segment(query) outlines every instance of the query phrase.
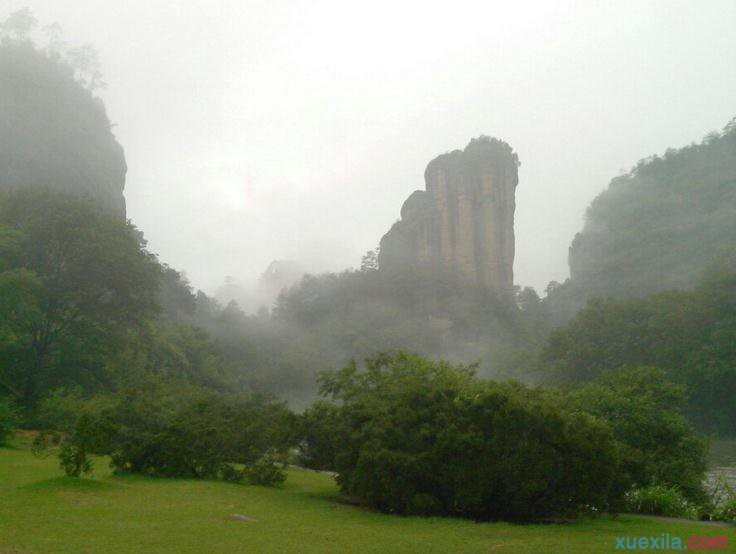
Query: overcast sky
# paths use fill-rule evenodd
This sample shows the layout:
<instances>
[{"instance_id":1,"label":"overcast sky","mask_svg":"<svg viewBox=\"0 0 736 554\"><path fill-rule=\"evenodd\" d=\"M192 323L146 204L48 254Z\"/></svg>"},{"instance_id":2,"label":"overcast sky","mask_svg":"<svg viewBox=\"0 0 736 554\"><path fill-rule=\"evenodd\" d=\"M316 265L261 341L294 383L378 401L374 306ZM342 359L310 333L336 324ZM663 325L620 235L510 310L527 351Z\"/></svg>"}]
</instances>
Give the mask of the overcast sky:
<instances>
[{"instance_id":1,"label":"overcast sky","mask_svg":"<svg viewBox=\"0 0 736 554\"><path fill-rule=\"evenodd\" d=\"M58 22L72 43L92 42L99 51L108 88L101 92L129 165L126 193L129 217L142 229L161 259L186 272L196 286L212 292L228 274L245 281L261 273L272 259L303 259L328 270L355 266L398 217L401 205L409 193L422 187L425 165L438 154L465 146L470 138L483 133L508 140L522 161L517 192L515 281L542 289L549 280L567 278L567 246L582 225L585 208L616 174L645 156L701 139L708 131L722 128L736 111L736 0L557 2L406 2L191 0L0 0L0 16L28 5L43 24Z\"/></svg>"}]
</instances>

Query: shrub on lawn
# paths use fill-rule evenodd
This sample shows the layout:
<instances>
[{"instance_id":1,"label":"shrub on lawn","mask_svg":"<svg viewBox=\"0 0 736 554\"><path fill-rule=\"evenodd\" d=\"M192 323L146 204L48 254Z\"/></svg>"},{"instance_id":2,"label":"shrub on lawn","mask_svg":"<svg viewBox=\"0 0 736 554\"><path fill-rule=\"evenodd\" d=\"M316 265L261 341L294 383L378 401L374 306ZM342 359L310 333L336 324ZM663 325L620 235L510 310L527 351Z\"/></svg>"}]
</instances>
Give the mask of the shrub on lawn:
<instances>
[{"instance_id":1,"label":"shrub on lawn","mask_svg":"<svg viewBox=\"0 0 736 554\"><path fill-rule=\"evenodd\" d=\"M221 468L220 475L221 479L225 481L239 483L244 479L245 475L245 470L242 468L237 468L232 464L228 463L224 463Z\"/></svg>"},{"instance_id":2,"label":"shrub on lawn","mask_svg":"<svg viewBox=\"0 0 736 554\"><path fill-rule=\"evenodd\" d=\"M282 484L286 478L283 461L279 460L279 456L272 452L268 452L258 460L246 468L244 474L247 480L253 485L270 486L276 486Z\"/></svg>"},{"instance_id":3,"label":"shrub on lawn","mask_svg":"<svg viewBox=\"0 0 736 554\"><path fill-rule=\"evenodd\" d=\"M697 520L699 516L699 507L686 499L678 487L658 485L653 485L644 488L634 489L626 493L626 506L628 511L635 513L673 517L683 517Z\"/></svg>"},{"instance_id":4,"label":"shrub on lawn","mask_svg":"<svg viewBox=\"0 0 736 554\"><path fill-rule=\"evenodd\" d=\"M338 429L342 424L341 413L339 407L323 401L318 401L308 408L299 418L300 441L299 445L298 464L308 468L318 470L334 470L337 456L342 446L339 441L341 434Z\"/></svg>"},{"instance_id":5,"label":"shrub on lawn","mask_svg":"<svg viewBox=\"0 0 736 554\"><path fill-rule=\"evenodd\" d=\"M115 398L109 395L102 395L85 400L80 391L69 389L58 389L40 402L33 421L41 428L33 443L32 450L36 455L43 456L53 452L57 453L61 467L68 477L76 477L93 472L92 455L103 451L106 446L110 429L101 424L100 414L114 406Z\"/></svg>"},{"instance_id":6,"label":"shrub on lawn","mask_svg":"<svg viewBox=\"0 0 736 554\"><path fill-rule=\"evenodd\" d=\"M342 492L382 511L403 514L432 515L454 515L478 519L536 520L553 517L575 515L592 508L605 509L616 503L624 491L618 477L617 445L608 426L589 415L568 412L560 398L518 385L476 381L471 368L432 361L401 353L367 359L365 371L359 371L354 363L340 371L321 376L322 391L339 401L340 424L334 430L335 442L342 445L334 460Z\"/></svg>"},{"instance_id":7,"label":"shrub on lawn","mask_svg":"<svg viewBox=\"0 0 736 554\"><path fill-rule=\"evenodd\" d=\"M598 380L573 392L570 397L571 402L581 409L609 423L621 445L622 473L628 484L627 488L645 489L654 485L677 488L691 502L702 504L707 500L703 484L706 467L707 444L696 433L693 427L683 415L685 404L685 389L668 381L664 372L655 368L635 367L620 369L602 377Z\"/></svg>"},{"instance_id":8,"label":"shrub on lawn","mask_svg":"<svg viewBox=\"0 0 736 554\"><path fill-rule=\"evenodd\" d=\"M706 504L706 514L708 519L736 523L736 491L729 481L726 475L715 475L708 480L706 488L708 493L709 498Z\"/></svg>"},{"instance_id":9,"label":"shrub on lawn","mask_svg":"<svg viewBox=\"0 0 736 554\"><path fill-rule=\"evenodd\" d=\"M283 454L279 456L269 452L253 463L239 468L232 464L228 463L223 464L220 471L220 475L223 480L231 482L239 483L245 480L249 483L254 485L269 486L276 486L282 484L286 479L286 474L285 470L286 464L283 460Z\"/></svg>"},{"instance_id":10,"label":"shrub on lawn","mask_svg":"<svg viewBox=\"0 0 736 554\"><path fill-rule=\"evenodd\" d=\"M69 442L65 442L61 445L58 456L61 468L65 471L66 475L70 477L79 477L83 474L87 474L92 472L93 466L92 461L85 450L76 446Z\"/></svg>"},{"instance_id":11,"label":"shrub on lawn","mask_svg":"<svg viewBox=\"0 0 736 554\"><path fill-rule=\"evenodd\" d=\"M198 389L155 388L145 391L131 391L107 398L106 402L92 401L80 405L78 416L71 427L61 433L59 456L65 471L70 475L78 475L89 470L89 454L109 455L115 471L171 477L219 478L238 481L254 472L259 483L276 483L280 477L259 477L267 473L263 459L268 453L270 461L294 444L293 415L284 405L261 396L222 395ZM233 464L246 465L246 471L235 470Z\"/></svg>"},{"instance_id":12,"label":"shrub on lawn","mask_svg":"<svg viewBox=\"0 0 736 554\"><path fill-rule=\"evenodd\" d=\"M115 408L102 417L110 428L107 449L116 470L176 477L217 477L225 464L236 463L248 466L256 463L270 450L285 452L292 443L292 416L285 406L260 396L225 396L207 392L196 391L189 394L169 393L160 394L126 394Z\"/></svg>"},{"instance_id":13,"label":"shrub on lawn","mask_svg":"<svg viewBox=\"0 0 736 554\"><path fill-rule=\"evenodd\" d=\"M713 514L712 519L720 521L724 521L734 523L736 524L736 498L733 498L717 508Z\"/></svg>"}]
</instances>

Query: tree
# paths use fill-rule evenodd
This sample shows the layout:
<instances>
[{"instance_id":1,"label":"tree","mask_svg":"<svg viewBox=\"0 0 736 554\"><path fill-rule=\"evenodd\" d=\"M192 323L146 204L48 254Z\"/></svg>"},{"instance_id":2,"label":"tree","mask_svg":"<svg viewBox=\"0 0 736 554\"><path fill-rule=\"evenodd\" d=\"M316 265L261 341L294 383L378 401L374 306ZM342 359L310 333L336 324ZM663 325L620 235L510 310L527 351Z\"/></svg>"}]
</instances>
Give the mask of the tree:
<instances>
[{"instance_id":1,"label":"tree","mask_svg":"<svg viewBox=\"0 0 736 554\"><path fill-rule=\"evenodd\" d=\"M366 272L377 271L379 268L378 260L379 256L379 248L374 250L370 250L362 257L360 269L362 272Z\"/></svg>"},{"instance_id":2,"label":"tree","mask_svg":"<svg viewBox=\"0 0 736 554\"><path fill-rule=\"evenodd\" d=\"M160 291L160 300L162 311L162 315L167 319L174 323L189 323L194 320L197 306L197 299L188 280L184 274L165 264L162 264L162 279Z\"/></svg>"},{"instance_id":3,"label":"tree","mask_svg":"<svg viewBox=\"0 0 736 554\"><path fill-rule=\"evenodd\" d=\"M133 226L108 215L90 201L45 190L25 189L3 193L0 197L0 225L16 230L21 252L4 256L2 265L11 267L3 273L3 287L13 292L2 296L7 300L2 308L8 315L13 334L12 344L3 348L4 365L0 369L0 379L23 407L31 408L45 390L71 381L93 387L105 382L104 361L131 329L138 328L157 312L157 298L161 269L154 256L145 249L145 242Z\"/></svg>"},{"instance_id":4,"label":"tree","mask_svg":"<svg viewBox=\"0 0 736 554\"><path fill-rule=\"evenodd\" d=\"M568 412L562 399L517 384L485 382L474 379L473 368L428 360L402 353L380 355L368 360L362 372L354 362L338 372L322 375L322 392L339 402L334 409L322 405L306 414L307 424L320 414L332 428L332 438L321 423L305 430L306 457L317 466L334 466L342 492L382 511L406 514L463 516L478 519L511 519L532 520L563 515L574 515L591 507L602 509L613 507L624 491L618 479L618 461L616 444L608 426L589 414Z\"/></svg>"},{"instance_id":5,"label":"tree","mask_svg":"<svg viewBox=\"0 0 736 554\"><path fill-rule=\"evenodd\" d=\"M0 371L0 386L4 392L18 399L23 396L21 384L11 377L10 369L15 364L31 365L30 353L25 346L31 341L30 331L33 327L40 324L42 316L40 303L42 290L40 281L34 273L24 268L5 271L0 274L0 367L7 369Z\"/></svg>"},{"instance_id":6,"label":"tree","mask_svg":"<svg viewBox=\"0 0 736 554\"><path fill-rule=\"evenodd\" d=\"M53 425L36 442L40 452L54 443L44 439L57 437L61 439L60 460L68 475L77 476L91 469L90 454L111 456L111 465L116 471L175 477L223 477L229 480L239 480L245 477L257 484L277 484L285 478L280 466L294 441L294 417L285 405L270 398L256 395L226 395L195 387L154 380L139 389L127 389L121 393L97 397L90 400L59 396L49 398L43 404ZM238 470L231 464L247 465L247 471Z\"/></svg>"},{"instance_id":7,"label":"tree","mask_svg":"<svg viewBox=\"0 0 736 554\"><path fill-rule=\"evenodd\" d=\"M25 40L31 32L37 25L38 21L29 8L25 7L10 14L6 20L0 24L0 37L8 37L15 40Z\"/></svg>"},{"instance_id":8,"label":"tree","mask_svg":"<svg viewBox=\"0 0 736 554\"><path fill-rule=\"evenodd\" d=\"M705 442L696 436L695 431L683 416L685 405L685 388L667 380L665 372L656 368L633 367L622 369L607 375L573 393L571 399L584 410L610 423L617 439L622 445L622 470L629 485L640 488L657 485L678 487L690 500L700 502L704 499L702 485L705 473L707 448Z\"/></svg>"},{"instance_id":9,"label":"tree","mask_svg":"<svg viewBox=\"0 0 736 554\"><path fill-rule=\"evenodd\" d=\"M577 306L594 297L635 298L662 291L690 289L696 284L703 270L717 255L720 248L731 248L736 242L736 227L733 216L736 202L736 128L731 121L721 133L711 133L699 144L694 144L678 149L668 149L664 156L652 156L639 161L632 170L613 179L607 189L594 199L586 211L585 226L572 242L569 254L571 277L570 298L558 298L558 309L565 309L566 300Z\"/></svg>"},{"instance_id":10,"label":"tree","mask_svg":"<svg viewBox=\"0 0 736 554\"><path fill-rule=\"evenodd\" d=\"M688 397L686 414L703 431L731 437L736 431L736 404L732 401L736 393L736 255L724 255L707 270L695 290L666 292L632 300L591 300L583 310L564 327L556 329L550 336L541 356L540 365L545 366L547 381L570 384L586 383L627 366L651 366L661 368L670 380L686 386Z\"/></svg>"}]
</instances>

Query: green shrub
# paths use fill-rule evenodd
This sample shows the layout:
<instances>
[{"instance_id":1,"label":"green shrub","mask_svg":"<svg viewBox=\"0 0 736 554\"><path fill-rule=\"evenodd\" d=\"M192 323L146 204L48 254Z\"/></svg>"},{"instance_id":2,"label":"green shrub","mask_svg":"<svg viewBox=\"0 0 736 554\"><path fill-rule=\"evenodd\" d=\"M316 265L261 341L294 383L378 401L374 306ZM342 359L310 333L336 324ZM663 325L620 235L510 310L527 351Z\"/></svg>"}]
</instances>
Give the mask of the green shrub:
<instances>
[{"instance_id":1,"label":"green shrub","mask_svg":"<svg viewBox=\"0 0 736 554\"><path fill-rule=\"evenodd\" d=\"M93 469L92 454L104 453L109 440L110 426L100 415L103 409L110 406L110 397L103 397L85 401L76 395L68 396L61 395L51 398L44 408L44 417L54 414L50 422L56 422L56 428L44 429L33 439L32 450L37 456L43 456L56 451L62 469L69 477L79 477L83 474L90 474Z\"/></svg>"},{"instance_id":2,"label":"green shrub","mask_svg":"<svg viewBox=\"0 0 736 554\"><path fill-rule=\"evenodd\" d=\"M83 474L92 473L93 465L85 450L69 442L64 442L61 447L58 454L61 468L65 471L66 475L72 477L79 477Z\"/></svg>"},{"instance_id":3,"label":"green shrub","mask_svg":"<svg viewBox=\"0 0 736 554\"><path fill-rule=\"evenodd\" d=\"M708 517L712 520L732 522L736 523L736 491L729 481L725 474L711 476L707 483L706 488L708 493L709 501L705 504L709 509Z\"/></svg>"},{"instance_id":4,"label":"green shrub","mask_svg":"<svg viewBox=\"0 0 736 554\"><path fill-rule=\"evenodd\" d=\"M248 481L253 485L270 486L276 486L282 484L286 479L286 474L284 470L284 464L279 462L274 454L269 452L251 465L246 467L244 474Z\"/></svg>"},{"instance_id":5,"label":"green shrub","mask_svg":"<svg viewBox=\"0 0 736 554\"><path fill-rule=\"evenodd\" d=\"M626 506L628 510L634 513L674 517L684 517L698 520L700 512L698 506L686 499L678 487L654 485L644 488L634 489L626 493Z\"/></svg>"},{"instance_id":6,"label":"green shrub","mask_svg":"<svg viewBox=\"0 0 736 554\"><path fill-rule=\"evenodd\" d=\"M729 522L736 523L736 498L733 498L715 510L712 519L720 521L725 521Z\"/></svg>"},{"instance_id":7,"label":"green shrub","mask_svg":"<svg viewBox=\"0 0 736 554\"><path fill-rule=\"evenodd\" d=\"M221 472L220 475L221 479L225 481L238 483L242 481L245 476L245 470L236 468L234 465L225 463L221 468Z\"/></svg>"},{"instance_id":8,"label":"green shrub","mask_svg":"<svg viewBox=\"0 0 736 554\"><path fill-rule=\"evenodd\" d=\"M608 422L613 430L620 447L622 462L622 477L627 481L627 489L634 488L644 489L653 485L678 488L683 495L692 502L700 504L705 503L706 495L703 485L706 467L707 446L684 416L685 396L684 388L667 380L665 372L656 368L634 367L614 371L573 392L570 397L571 402L582 410Z\"/></svg>"},{"instance_id":9,"label":"green shrub","mask_svg":"<svg viewBox=\"0 0 736 554\"><path fill-rule=\"evenodd\" d=\"M562 398L516 385L476 381L471 368L401 354L381 355L367 361L365 371L359 371L354 363L339 372L322 375L322 390L340 402L339 423L334 430L336 443L343 445L335 459L341 492L383 512L425 515L454 515L482 520L495 519L534 520L578 514L593 507L602 510L613 506L625 490L618 480L618 448L608 426L589 415L569 413Z\"/></svg>"},{"instance_id":10,"label":"green shrub","mask_svg":"<svg viewBox=\"0 0 736 554\"><path fill-rule=\"evenodd\" d=\"M0 397L0 446L6 445L8 440L12 435L17 423L17 414L14 407L9 400Z\"/></svg>"},{"instance_id":11,"label":"green shrub","mask_svg":"<svg viewBox=\"0 0 736 554\"><path fill-rule=\"evenodd\" d=\"M408 506L407 513L411 515L428 516L435 514L440 513L442 508L441 504L437 498L430 494L422 493L414 495L411 499Z\"/></svg>"},{"instance_id":12,"label":"green shrub","mask_svg":"<svg viewBox=\"0 0 736 554\"><path fill-rule=\"evenodd\" d=\"M297 463L308 468L318 470L334 470L336 466L336 459L342 446L339 440L341 433L337 430L341 424L340 410L337 406L318 400L299 417L300 442Z\"/></svg>"},{"instance_id":13,"label":"green shrub","mask_svg":"<svg viewBox=\"0 0 736 554\"><path fill-rule=\"evenodd\" d=\"M89 401L85 399L79 388L62 387L51 392L39 402L31 422L34 428L50 431L50 430L70 432L73 428L77 419L82 411L92 409Z\"/></svg>"},{"instance_id":14,"label":"green shrub","mask_svg":"<svg viewBox=\"0 0 736 554\"><path fill-rule=\"evenodd\" d=\"M154 389L144 392L132 391L111 399L109 403L98 403L96 410L82 413L64 442L75 448L64 453L68 466L76 471L75 460L82 460L89 454L109 455L114 469L119 472L129 472L171 477L220 478L237 482L254 472L260 482L277 482L279 477L268 477L263 458L268 452L285 453L294 442L292 415L284 405L260 396L230 396L194 389ZM234 463L253 467L239 475Z\"/></svg>"},{"instance_id":15,"label":"green shrub","mask_svg":"<svg viewBox=\"0 0 736 554\"><path fill-rule=\"evenodd\" d=\"M252 485L271 486L276 486L281 484L286 480L285 463L279 461L277 456L272 453L268 453L252 464L240 468L228 463L222 465L220 472L220 476L222 480L230 482L239 483L245 480Z\"/></svg>"}]
</instances>

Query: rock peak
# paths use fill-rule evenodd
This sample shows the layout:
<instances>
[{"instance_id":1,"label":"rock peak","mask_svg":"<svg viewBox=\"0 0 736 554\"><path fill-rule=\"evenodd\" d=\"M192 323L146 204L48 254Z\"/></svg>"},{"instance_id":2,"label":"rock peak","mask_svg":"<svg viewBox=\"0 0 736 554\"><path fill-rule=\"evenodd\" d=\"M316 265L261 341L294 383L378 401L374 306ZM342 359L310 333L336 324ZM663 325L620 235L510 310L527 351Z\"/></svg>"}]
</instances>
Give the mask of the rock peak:
<instances>
[{"instance_id":1,"label":"rock peak","mask_svg":"<svg viewBox=\"0 0 736 554\"><path fill-rule=\"evenodd\" d=\"M509 291L513 286L515 190L518 183L518 157L507 143L499 139L483 136L471 140L464 150L456 150L439 156L429 163L425 172L425 190L418 190L411 194L401 209L401 218L380 241L379 267L383 270L396 270L409 267L426 268L435 273L455 275L468 284L474 284L490 290Z\"/></svg>"}]
</instances>

